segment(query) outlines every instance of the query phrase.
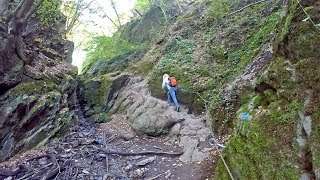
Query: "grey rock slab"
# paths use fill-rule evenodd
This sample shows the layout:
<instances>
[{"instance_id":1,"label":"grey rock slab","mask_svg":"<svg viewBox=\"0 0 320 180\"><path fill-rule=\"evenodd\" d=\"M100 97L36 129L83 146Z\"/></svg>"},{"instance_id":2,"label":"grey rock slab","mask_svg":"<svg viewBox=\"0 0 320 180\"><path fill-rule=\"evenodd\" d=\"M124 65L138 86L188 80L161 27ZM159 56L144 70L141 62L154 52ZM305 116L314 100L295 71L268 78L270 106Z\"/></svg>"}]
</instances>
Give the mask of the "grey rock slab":
<instances>
[{"instance_id":1,"label":"grey rock slab","mask_svg":"<svg viewBox=\"0 0 320 180\"><path fill-rule=\"evenodd\" d=\"M206 139L210 134L210 130L207 128L203 128L198 131L197 132L197 136L199 137L200 141L205 141Z\"/></svg>"},{"instance_id":2,"label":"grey rock slab","mask_svg":"<svg viewBox=\"0 0 320 180\"><path fill-rule=\"evenodd\" d=\"M130 133L123 133L122 135L121 133L121 138L128 141L129 140L133 139L135 136L134 134Z\"/></svg>"},{"instance_id":3,"label":"grey rock slab","mask_svg":"<svg viewBox=\"0 0 320 180\"><path fill-rule=\"evenodd\" d=\"M311 174L307 173L303 173L300 178L300 180L311 180L312 179L311 176L312 178Z\"/></svg>"},{"instance_id":4,"label":"grey rock slab","mask_svg":"<svg viewBox=\"0 0 320 180\"><path fill-rule=\"evenodd\" d=\"M203 152L199 151L196 147L193 153L191 159L192 157L191 161L196 162L200 162L207 158L208 157L210 153L208 152Z\"/></svg>"},{"instance_id":5,"label":"grey rock slab","mask_svg":"<svg viewBox=\"0 0 320 180\"><path fill-rule=\"evenodd\" d=\"M312 121L311 116L306 116L304 119L304 121L302 121L303 127L308 136L310 136L310 135L312 131Z\"/></svg>"},{"instance_id":6,"label":"grey rock slab","mask_svg":"<svg viewBox=\"0 0 320 180\"><path fill-rule=\"evenodd\" d=\"M180 134L183 136L196 136L197 135L197 131L193 130L191 130L188 128L183 128L180 130Z\"/></svg>"},{"instance_id":7,"label":"grey rock slab","mask_svg":"<svg viewBox=\"0 0 320 180\"><path fill-rule=\"evenodd\" d=\"M320 179L320 168L316 169L315 172L314 170L315 174L317 180Z\"/></svg>"},{"instance_id":8,"label":"grey rock slab","mask_svg":"<svg viewBox=\"0 0 320 180\"><path fill-rule=\"evenodd\" d=\"M38 161L39 164L41 165L45 165L49 162L47 162L47 158L40 158Z\"/></svg>"},{"instance_id":9,"label":"grey rock slab","mask_svg":"<svg viewBox=\"0 0 320 180\"><path fill-rule=\"evenodd\" d=\"M180 133L181 124L179 123L178 123L174 125L171 129L169 136L173 137L174 136L178 136Z\"/></svg>"},{"instance_id":10,"label":"grey rock slab","mask_svg":"<svg viewBox=\"0 0 320 180\"><path fill-rule=\"evenodd\" d=\"M185 137L181 137L180 141L179 146L182 146L183 148L183 152L185 152L181 155L179 159L184 162L187 162L192 160L192 156L194 152L194 151L197 146L199 142L198 140L190 137L184 136Z\"/></svg>"},{"instance_id":11,"label":"grey rock slab","mask_svg":"<svg viewBox=\"0 0 320 180\"><path fill-rule=\"evenodd\" d=\"M148 157L150 158L144 159L142 160L137 163L138 166L145 166L145 165L150 163L154 161L156 158L155 156L151 157Z\"/></svg>"}]
</instances>

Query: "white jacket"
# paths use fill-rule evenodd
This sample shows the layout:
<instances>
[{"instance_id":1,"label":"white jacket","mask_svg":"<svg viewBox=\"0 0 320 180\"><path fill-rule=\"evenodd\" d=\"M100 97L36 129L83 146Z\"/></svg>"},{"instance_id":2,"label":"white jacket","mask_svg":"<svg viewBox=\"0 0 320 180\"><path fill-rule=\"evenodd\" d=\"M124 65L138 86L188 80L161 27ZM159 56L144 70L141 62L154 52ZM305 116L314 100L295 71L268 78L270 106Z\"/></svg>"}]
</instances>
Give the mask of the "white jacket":
<instances>
[{"instance_id":1,"label":"white jacket","mask_svg":"<svg viewBox=\"0 0 320 180\"><path fill-rule=\"evenodd\" d=\"M169 84L169 79L163 79L162 85L162 89L165 89L166 86L168 91L169 89L170 91L170 87L171 88Z\"/></svg>"}]
</instances>

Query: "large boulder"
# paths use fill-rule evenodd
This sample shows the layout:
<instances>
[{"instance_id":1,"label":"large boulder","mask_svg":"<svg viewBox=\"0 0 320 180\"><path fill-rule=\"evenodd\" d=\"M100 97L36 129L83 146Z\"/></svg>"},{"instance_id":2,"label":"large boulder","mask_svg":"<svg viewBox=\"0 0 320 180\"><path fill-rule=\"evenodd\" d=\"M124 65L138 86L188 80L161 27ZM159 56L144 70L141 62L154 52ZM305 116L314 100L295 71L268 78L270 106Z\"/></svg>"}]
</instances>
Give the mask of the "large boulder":
<instances>
[{"instance_id":1,"label":"large boulder","mask_svg":"<svg viewBox=\"0 0 320 180\"><path fill-rule=\"evenodd\" d=\"M127 86L123 88L115 102L111 107L110 112L113 113L121 113L125 114L130 123L131 127L135 130L141 133L147 134L153 136L169 133L170 128L179 122L183 121L184 119L179 113L174 111L174 105L171 106L166 102L151 96L151 94L148 88L148 80L141 77L131 77L129 82Z\"/></svg>"}]
</instances>

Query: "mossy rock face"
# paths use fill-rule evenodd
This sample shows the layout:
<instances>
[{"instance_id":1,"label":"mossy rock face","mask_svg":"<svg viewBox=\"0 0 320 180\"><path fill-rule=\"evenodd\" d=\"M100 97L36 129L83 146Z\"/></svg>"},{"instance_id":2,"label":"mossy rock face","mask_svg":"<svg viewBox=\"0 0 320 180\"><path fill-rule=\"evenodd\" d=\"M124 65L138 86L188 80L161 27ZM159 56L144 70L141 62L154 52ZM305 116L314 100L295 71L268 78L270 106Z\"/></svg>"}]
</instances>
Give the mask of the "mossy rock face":
<instances>
[{"instance_id":1,"label":"mossy rock face","mask_svg":"<svg viewBox=\"0 0 320 180\"><path fill-rule=\"evenodd\" d=\"M123 28L122 32L121 37L134 44L139 44L139 45L144 42L147 42L154 38L155 32L158 32L165 20L160 8L158 7L153 7L141 18L129 23Z\"/></svg>"},{"instance_id":2,"label":"mossy rock face","mask_svg":"<svg viewBox=\"0 0 320 180\"><path fill-rule=\"evenodd\" d=\"M306 17L295 1L293 1L288 14L284 19L284 23L279 28L279 35L275 42L275 55L265 75L261 76L257 82L265 81L273 85L277 91L276 93L268 90L264 92L264 96L268 99L269 103L265 105L264 101L248 100L245 104L245 98L239 98L243 100L241 110L237 113L248 112L254 118L250 121L246 120L234 119L235 127L231 138L224 152L225 160L234 176L239 179L299 179L304 171L308 171L304 165L311 167L316 179L320 177L320 172L319 161L320 157L318 151L320 142L319 141L319 107L320 103L319 98L319 80L320 76L319 65L319 49L314 49L320 45L318 41L319 37L319 32L311 23L302 21ZM305 137L307 142L306 147L299 146L298 140L301 115L312 119L312 125L310 136L306 134ZM218 163L214 179L229 179L229 176L221 160ZM309 1L304 4L305 7L312 7L309 13L318 16L313 12L318 12L320 7L314 2ZM255 91L248 91L240 94L241 96L252 97L260 97ZM306 99L308 92L312 92L310 102L306 104ZM299 159L301 153L309 154L306 159ZM253 101L253 112L248 109L249 103Z\"/></svg>"},{"instance_id":3,"label":"mossy rock face","mask_svg":"<svg viewBox=\"0 0 320 180\"><path fill-rule=\"evenodd\" d=\"M102 59L92 63L92 64L87 66L82 72L84 75L88 77L101 76L105 74L111 73L119 71L123 71L129 68L131 65L136 63L142 58L143 52L142 50L134 50L124 54L120 55L111 59Z\"/></svg>"},{"instance_id":4,"label":"mossy rock face","mask_svg":"<svg viewBox=\"0 0 320 180\"><path fill-rule=\"evenodd\" d=\"M22 150L26 150L43 144L55 135L59 131L64 134L67 126L73 123L72 119L74 119L74 113L70 107L74 107L74 103L70 97L73 93L75 89L74 85L66 87L64 92L60 91L60 87L51 81L32 81L30 82L20 83L20 84L11 89L0 97L0 114L2 115L0 118L0 161L6 160ZM65 81L68 85L74 83L71 78ZM64 132L60 130L64 128Z\"/></svg>"},{"instance_id":5,"label":"mossy rock face","mask_svg":"<svg viewBox=\"0 0 320 180\"><path fill-rule=\"evenodd\" d=\"M86 116L92 116L97 117L103 113L107 112L113 104L118 93L120 89L126 85L129 76L125 74L118 75L120 73L112 73L104 75L98 77L86 79L86 77L80 77L79 83L80 91L80 101L83 107L82 107L84 111Z\"/></svg>"},{"instance_id":6,"label":"mossy rock face","mask_svg":"<svg viewBox=\"0 0 320 180\"><path fill-rule=\"evenodd\" d=\"M247 95L254 98L248 100L242 106L237 113L246 112L253 117L252 121L248 120L234 119L234 131L231 139L227 147L224 152L227 163L234 173L240 179L259 179L263 178L270 179L298 179L300 176L300 164L297 160L300 151L296 141L299 113L303 113L306 116L311 115L312 121L312 134L308 139L309 148L313 157L311 163L314 169L319 169L319 154L315 149L319 148L319 142L318 137L320 128L318 123L319 115L318 111L320 102L318 97L319 91L319 81L320 75L318 69L319 60L314 58L306 59L302 59L297 62L289 62L283 58L275 58L270 66L266 75L260 77L277 88L277 92L266 90L263 95L268 99L268 104L264 103L261 98L261 94L253 91L246 91ZM216 171L215 178L220 179L228 178L228 175L221 161L219 161ZM308 107L304 107L306 94L310 89L313 93ZM253 110L248 108L250 103ZM243 97L245 94L240 93Z\"/></svg>"},{"instance_id":7,"label":"mossy rock face","mask_svg":"<svg viewBox=\"0 0 320 180\"><path fill-rule=\"evenodd\" d=\"M294 1L290 7L288 14L279 28L279 32L277 38L275 46L275 51L280 54L292 60L295 60L308 58L315 57L319 58L320 51L318 47L320 46L320 42L318 40L320 36L318 32L320 30L312 24L311 21L306 19L307 17L304 12L300 7L298 3ZM315 2L309 1L305 1L302 5L306 8L311 19L316 22L319 20L320 5Z\"/></svg>"}]
</instances>

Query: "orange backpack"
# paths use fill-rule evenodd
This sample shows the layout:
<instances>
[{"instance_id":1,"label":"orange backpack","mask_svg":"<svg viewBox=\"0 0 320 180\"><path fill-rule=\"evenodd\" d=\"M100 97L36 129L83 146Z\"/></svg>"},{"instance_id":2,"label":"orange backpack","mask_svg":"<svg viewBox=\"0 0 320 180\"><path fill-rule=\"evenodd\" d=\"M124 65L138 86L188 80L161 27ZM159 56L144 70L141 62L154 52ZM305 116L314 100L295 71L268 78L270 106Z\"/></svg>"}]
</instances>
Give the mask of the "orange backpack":
<instances>
[{"instance_id":1,"label":"orange backpack","mask_svg":"<svg viewBox=\"0 0 320 180\"><path fill-rule=\"evenodd\" d=\"M175 87L177 84L175 77L170 77L169 80L169 84L171 87Z\"/></svg>"}]
</instances>

